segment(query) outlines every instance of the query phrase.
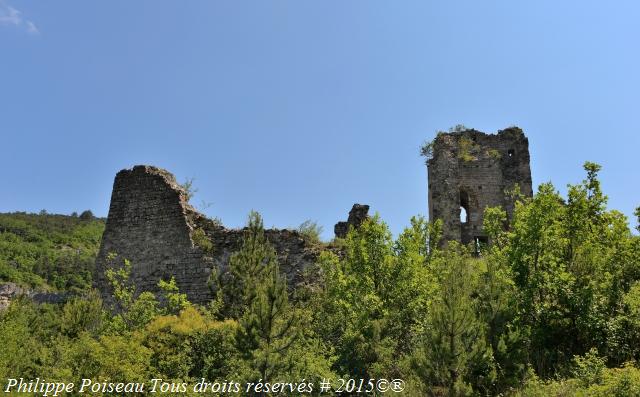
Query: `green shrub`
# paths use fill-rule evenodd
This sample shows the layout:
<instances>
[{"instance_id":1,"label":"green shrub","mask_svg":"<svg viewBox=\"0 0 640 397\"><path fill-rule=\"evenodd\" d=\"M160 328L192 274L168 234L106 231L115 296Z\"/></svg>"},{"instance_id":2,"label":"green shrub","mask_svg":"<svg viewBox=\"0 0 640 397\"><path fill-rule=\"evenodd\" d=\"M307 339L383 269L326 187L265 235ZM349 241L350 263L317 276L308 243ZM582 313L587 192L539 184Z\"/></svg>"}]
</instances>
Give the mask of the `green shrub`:
<instances>
[{"instance_id":1,"label":"green shrub","mask_svg":"<svg viewBox=\"0 0 640 397\"><path fill-rule=\"evenodd\" d=\"M323 230L322 226L317 224L317 222L309 220L305 220L297 229L300 234L301 234L310 242L317 243L321 242L321 235Z\"/></svg>"},{"instance_id":2,"label":"green shrub","mask_svg":"<svg viewBox=\"0 0 640 397\"><path fill-rule=\"evenodd\" d=\"M191 236L192 240L195 245L203 250L204 253L209 254L213 253L213 244L207 236L205 232L202 228L196 228L192 231Z\"/></svg>"}]
</instances>

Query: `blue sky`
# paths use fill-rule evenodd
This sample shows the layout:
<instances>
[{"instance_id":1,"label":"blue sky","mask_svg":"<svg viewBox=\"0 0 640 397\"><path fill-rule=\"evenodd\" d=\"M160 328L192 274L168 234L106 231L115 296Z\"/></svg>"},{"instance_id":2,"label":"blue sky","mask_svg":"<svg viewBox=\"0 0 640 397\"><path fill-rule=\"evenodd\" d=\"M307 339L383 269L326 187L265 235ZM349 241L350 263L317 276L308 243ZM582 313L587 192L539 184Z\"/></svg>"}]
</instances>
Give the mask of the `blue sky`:
<instances>
[{"instance_id":1,"label":"blue sky","mask_svg":"<svg viewBox=\"0 0 640 397\"><path fill-rule=\"evenodd\" d=\"M636 1L327 1L42 1L0 0L0 173L3 184L0 212L46 210L60 214L89 209L102 216L107 214L113 178L119 169L147 163L167 168L181 180L193 177L199 190L193 201L213 203L204 211L231 226L242 226L250 209L262 211L266 224L289 228L309 219L317 220L330 238L334 223L345 218L353 202L368 203L399 233L413 214L427 214L426 167L417 152L421 142L458 123L490 133L517 124L529 137L534 185L551 180L562 192L585 177L580 165L587 160L603 164L602 184L611 206L629 215L640 202L640 177L638 172L640 67L640 3Z\"/></svg>"}]
</instances>

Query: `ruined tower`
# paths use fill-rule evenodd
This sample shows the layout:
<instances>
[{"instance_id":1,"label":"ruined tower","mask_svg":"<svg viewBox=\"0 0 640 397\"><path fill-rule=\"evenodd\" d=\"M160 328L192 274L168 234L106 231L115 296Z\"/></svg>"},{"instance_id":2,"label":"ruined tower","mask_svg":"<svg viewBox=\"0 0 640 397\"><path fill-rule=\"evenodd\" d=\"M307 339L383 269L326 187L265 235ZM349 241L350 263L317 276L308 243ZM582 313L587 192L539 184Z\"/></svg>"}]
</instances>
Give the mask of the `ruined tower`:
<instances>
[{"instance_id":1,"label":"ruined tower","mask_svg":"<svg viewBox=\"0 0 640 397\"><path fill-rule=\"evenodd\" d=\"M196 211L188 202L188 194L169 171L152 166L141 165L118 172L115 178L107 222L96 264L96 286L106 300L110 300L111 288L104 275L108 268L121 266L125 259L132 263L130 279L135 285L138 292L145 291L159 292L158 282L173 277L181 291L194 303L205 303L214 296L215 277L221 275L223 282L228 275L230 255L241 247L244 235L244 229L230 229ZM324 247L296 230L282 229L267 229L264 234L277 253L281 272L287 279L289 286L293 288L308 281L306 269L314 264ZM368 206L355 205L348 222L357 227L367 215ZM357 217L352 220L354 211L358 212Z\"/></svg>"},{"instance_id":2,"label":"ruined tower","mask_svg":"<svg viewBox=\"0 0 640 397\"><path fill-rule=\"evenodd\" d=\"M525 196L532 196L532 187L528 141L521 129L516 127L511 127L490 135L473 129L458 130L448 133L440 133L427 148L429 220L441 219L443 223L443 237L444 241L455 240L467 244L471 242L485 242L487 238L482 229L483 213L486 207L500 206L505 209L509 218L513 215L514 201L507 192L517 186Z\"/></svg>"},{"instance_id":3,"label":"ruined tower","mask_svg":"<svg viewBox=\"0 0 640 397\"><path fill-rule=\"evenodd\" d=\"M348 221L341 221L337 223L334 227L334 232L336 237L341 238L345 238L349 231L350 226L354 228L358 228L364 222L369 218L368 212L370 207L366 205L355 203L349 213Z\"/></svg>"},{"instance_id":4,"label":"ruined tower","mask_svg":"<svg viewBox=\"0 0 640 397\"><path fill-rule=\"evenodd\" d=\"M137 166L131 169L120 171L115 178L107 222L96 264L96 283L106 299L110 292L105 276L105 271L108 267L117 266L126 258L132 265L131 277L139 291L156 291L159 280L174 277L183 292L187 293L191 301L200 302L207 300L211 294L207 284L214 263L194 242L192 238L195 211L187 202L187 194L177 182L172 174L162 169L150 166ZM110 255L117 255L116 259L110 260Z\"/></svg>"}]
</instances>

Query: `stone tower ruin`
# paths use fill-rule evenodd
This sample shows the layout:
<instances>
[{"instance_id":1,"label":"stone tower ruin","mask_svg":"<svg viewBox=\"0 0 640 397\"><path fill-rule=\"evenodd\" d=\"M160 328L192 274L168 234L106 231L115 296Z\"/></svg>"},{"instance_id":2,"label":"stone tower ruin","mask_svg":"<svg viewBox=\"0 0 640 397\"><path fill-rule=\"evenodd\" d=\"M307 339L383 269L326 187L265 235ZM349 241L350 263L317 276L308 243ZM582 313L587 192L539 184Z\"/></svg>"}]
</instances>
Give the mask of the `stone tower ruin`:
<instances>
[{"instance_id":1,"label":"stone tower ruin","mask_svg":"<svg viewBox=\"0 0 640 397\"><path fill-rule=\"evenodd\" d=\"M182 291L194 302L205 301L212 296L207 283L213 267L213 258L208 257L205 252L194 243L192 235L196 227L193 221L196 217L196 212L187 202L187 194L170 173L162 169L150 166L137 166L130 169L120 171L115 178L107 221L96 263L96 285L105 299L109 297L111 292L105 277L105 270L110 267L120 265L125 258L133 264L131 277L139 291L156 291L159 280L167 280L174 276ZM115 259L108 259L115 254Z\"/></svg>"},{"instance_id":2,"label":"stone tower ruin","mask_svg":"<svg viewBox=\"0 0 640 397\"><path fill-rule=\"evenodd\" d=\"M514 199L507 193L517 185L524 196L532 196L532 186L528 140L520 128L511 127L491 135L473 129L469 129L439 134L429 146L427 155L429 220L441 219L443 223L443 241L456 240L464 244L486 242L487 238L482 229L484 208L498 206L506 210L509 220L513 216Z\"/></svg>"}]
</instances>

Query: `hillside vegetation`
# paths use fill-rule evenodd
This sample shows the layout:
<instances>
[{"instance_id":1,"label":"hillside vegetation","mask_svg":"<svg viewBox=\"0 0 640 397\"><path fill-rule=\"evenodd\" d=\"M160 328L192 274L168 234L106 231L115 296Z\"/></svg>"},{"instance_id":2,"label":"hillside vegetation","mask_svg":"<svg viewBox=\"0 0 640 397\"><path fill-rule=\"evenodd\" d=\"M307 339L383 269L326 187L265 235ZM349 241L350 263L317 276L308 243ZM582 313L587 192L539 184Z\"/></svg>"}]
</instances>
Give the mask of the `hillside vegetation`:
<instances>
[{"instance_id":1,"label":"hillside vegetation","mask_svg":"<svg viewBox=\"0 0 640 397\"><path fill-rule=\"evenodd\" d=\"M52 215L43 211L39 214L19 213L0 214L0 282L14 282L23 286L41 290L61 290L77 292L91 287L95 260L104 228L105 220L94 218L90 211L85 211L80 216Z\"/></svg>"},{"instance_id":2,"label":"hillside vegetation","mask_svg":"<svg viewBox=\"0 0 640 397\"><path fill-rule=\"evenodd\" d=\"M129 277L132 263L106 271L114 298L108 306L92 290L60 306L36 305L26 300L16 300L0 318L0 379L18 377L77 382L82 378L113 382L144 382L149 391L152 378L161 378L172 395L197 395L189 388L203 378L210 382L271 385L278 382L311 382L316 386L307 393L280 392L273 395L320 395L319 382L322 378L355 380L404 379L404 396L640 396L640 238L632 234L624 214L606 208L607 199L600 187L597 164L585 163L586 180L570 187L564 199L550 183L541 185L533 198L519 197L509 229L503 208L487 208L483 217L490 244L475 247L441 243L441 225L416 216L396 239L377 214L338 242L340 255L326 250L317 262L321 283L301 287L288 295L285 278L280 274L276 254L266 238L260 214L250 213L242 247L229 260L230 281L216 284L217 298L205 306L192 305L171 279L159 282L161 297L148 292L137 293ZM63 244L51 237L56 234L50 226L42 233L33 222L18 219L11 220L51 243L53 252L65 251L63 246L81 243L70 238L77 232L86 237L101 223L72 220ZM33 275L34 281L56 285L46 272L36 272L35 265L14 274ZM272 395L240 387L236 395Z\"/></svg>"}]
</instances>

